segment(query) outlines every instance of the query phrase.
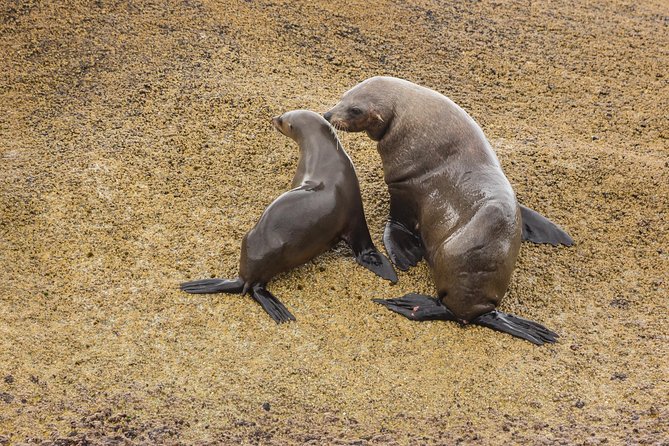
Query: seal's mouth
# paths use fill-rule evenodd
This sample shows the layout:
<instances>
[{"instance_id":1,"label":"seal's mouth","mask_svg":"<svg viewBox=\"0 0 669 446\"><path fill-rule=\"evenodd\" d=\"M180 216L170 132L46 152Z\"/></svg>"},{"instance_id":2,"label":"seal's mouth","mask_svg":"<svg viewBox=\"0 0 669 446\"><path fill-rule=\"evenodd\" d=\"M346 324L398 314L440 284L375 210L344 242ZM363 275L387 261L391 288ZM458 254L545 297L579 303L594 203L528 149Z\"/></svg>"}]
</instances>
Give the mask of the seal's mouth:
<instances>
[{"instance_id":1,"label":"seal's mouth","mask_svg":"<svg viewBox=\"0 0 669 446\"><path fill-rule=\"evenodd\" d=\"M348 131L349 126L347 122L334 118L333 120L332 117L329 121L330 123L336 130L341 131Z\"/></svg>"}]
</instances>

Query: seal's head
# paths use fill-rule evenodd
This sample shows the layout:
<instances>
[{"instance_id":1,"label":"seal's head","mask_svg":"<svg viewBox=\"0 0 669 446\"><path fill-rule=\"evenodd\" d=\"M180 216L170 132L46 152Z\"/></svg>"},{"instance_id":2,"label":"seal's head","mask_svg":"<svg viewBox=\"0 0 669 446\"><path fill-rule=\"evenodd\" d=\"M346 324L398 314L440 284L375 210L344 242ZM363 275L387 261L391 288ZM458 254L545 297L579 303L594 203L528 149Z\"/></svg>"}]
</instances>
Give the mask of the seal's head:
<instances>
[{"instance_id":1,"label":"seal's head","mask_svg":"<svg viewBox=\"0 0 669 446\"><path fill-rule=\"evenodd\" d=\"M305 136L307 132L312 132L316 130L331 133L331 128L329 123L321 116L317 113L307 110L293 110L271 119L274 126L278 131L299 143L301 139Z\"/></svg>"},{"instance_id":2,"label":"seal's head","mask_svg":"<svg viewBox=\"0 0 669 446\"><path fill-rule=\"evenodd\" d=\"M389 85L388 78L380 77L373 77L359 84L344 94L341 100L330 110L322 116L336 128L350 132L366 131L371 139L378 141L383 137L389 126L393 116L392 97L392 90L388 90Z\"/></svg>"}]
</instances>

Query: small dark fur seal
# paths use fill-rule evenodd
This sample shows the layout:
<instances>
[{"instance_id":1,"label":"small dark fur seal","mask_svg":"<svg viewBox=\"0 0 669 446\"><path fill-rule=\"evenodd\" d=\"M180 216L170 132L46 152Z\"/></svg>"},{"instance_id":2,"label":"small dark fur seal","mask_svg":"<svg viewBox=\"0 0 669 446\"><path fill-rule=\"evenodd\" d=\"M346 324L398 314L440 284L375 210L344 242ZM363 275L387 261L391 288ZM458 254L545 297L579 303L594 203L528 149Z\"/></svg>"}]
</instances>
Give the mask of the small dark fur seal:
<instances>
[{"instance_id":1,"label":"small dark fur seal","mask_svg":"<svg viewBox=\"0 0 669 446\"><path fill-rule=\"evenodd\" d=\"M301 149L297 171L292 182L293 189L284 193L268 206L257 223L245 236L242 242L239 275L236 279L205 279L181 284L181 289L189 293L249 293L277 323L296 320L280 301L266 289L266 285L274 276L305 263L334 246L340 240L346 241L353 251L358 263L393 283L397 281L396 273L387 258L377 250L372 241L364 215L358 180L352 162L341 145L331 125L320 114L305 110L295 110L272 119L273 124L280 132L296 141Z\"/></svg>"},{"instance_id":2,"label":"small dark fur seal","mask_svg":"<svg viewBox=\"0 0 669 446\"><path fill-rule=\"evenodd\" d=\"M390 77L373 77L359 84L344 94L339 103L323 116L337 128L351 132L365 131L370 138L377 142L390 195L390 214L384 233L384 244L393 263L402 270L415 266L424 256L431 267L439 299L410 293L402 298L376 301L413 320L440 319L482 325L520 337L536 344L555 342L557 334L536 323L495 310L507 290L522 238L538 243L572 245L572 239L556 225L536 212L518 204L513 190L481 129L465 111L440 93L404 80Z\"/></svg>"}]
</instances>

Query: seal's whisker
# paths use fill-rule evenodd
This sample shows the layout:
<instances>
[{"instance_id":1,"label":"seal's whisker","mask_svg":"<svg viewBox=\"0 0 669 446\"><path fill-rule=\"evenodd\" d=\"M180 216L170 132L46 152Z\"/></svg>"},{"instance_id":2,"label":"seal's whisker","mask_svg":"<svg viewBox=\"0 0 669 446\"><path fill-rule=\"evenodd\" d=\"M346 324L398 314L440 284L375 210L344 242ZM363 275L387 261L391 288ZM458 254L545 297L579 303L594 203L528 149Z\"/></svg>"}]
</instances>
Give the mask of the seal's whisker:
<instances>
[{"instance_id":1,"label":"seal's whisker","mask_svg":"<svg viewBox=\"0 0 669 446\"><path fill-rule=\"evenodd\" d=\"M346 132L343 131L339 125L338 125L334 128L336 128L339 138L340 142L342 144L342 148L344 145Z\"/></svg>"},{"instance_id":2,"label":"seal's whisker","mask_svg":"<svg viewBox=\"0 0 669 446\"><path fill-rule=\"evenodd\" d=\"M341 146L343 148L342 144L336 129L334 126L335 125L330 125L330 131L333 136L334 137L337 144L338 151Z\"/></svg>"}]
</instances>

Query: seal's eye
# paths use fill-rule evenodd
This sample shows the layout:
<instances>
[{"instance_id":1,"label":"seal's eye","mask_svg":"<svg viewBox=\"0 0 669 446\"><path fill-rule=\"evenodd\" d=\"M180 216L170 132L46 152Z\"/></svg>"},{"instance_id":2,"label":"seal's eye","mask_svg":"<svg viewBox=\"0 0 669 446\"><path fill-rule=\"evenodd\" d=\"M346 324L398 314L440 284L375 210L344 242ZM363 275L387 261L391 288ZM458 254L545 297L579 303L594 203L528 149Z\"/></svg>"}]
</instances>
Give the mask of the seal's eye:
<instances>
[{"instance_id":1,"label":"seal's eye","mask_svg":"<svg viewBox=\"0 0 669 446\"><path fill-rule=\"evenodd\" d=\"M288 123L289 128L292 129L293 128L292 123Z\"/></svg>"},{"instance_id":2,"label":"seal's eye","mask_svg":"<svg viewBox=\"0 0 669 446\"><path fill-rule=\"evenodd\" d=\"M352 107L351 109L350 107L350 112L352 116L358 116L362 114L362 110L360 108L356 107Z\"/></svg>"}]
</instances>

